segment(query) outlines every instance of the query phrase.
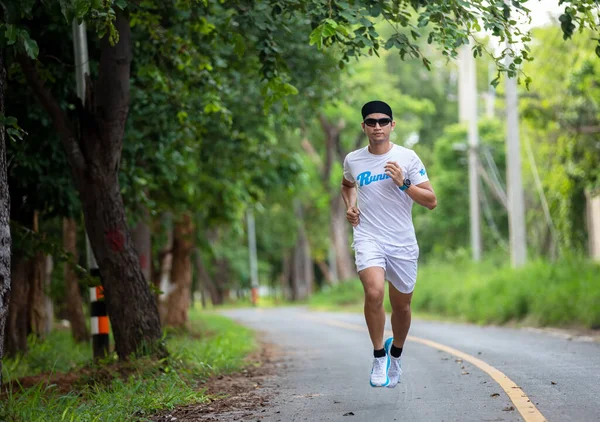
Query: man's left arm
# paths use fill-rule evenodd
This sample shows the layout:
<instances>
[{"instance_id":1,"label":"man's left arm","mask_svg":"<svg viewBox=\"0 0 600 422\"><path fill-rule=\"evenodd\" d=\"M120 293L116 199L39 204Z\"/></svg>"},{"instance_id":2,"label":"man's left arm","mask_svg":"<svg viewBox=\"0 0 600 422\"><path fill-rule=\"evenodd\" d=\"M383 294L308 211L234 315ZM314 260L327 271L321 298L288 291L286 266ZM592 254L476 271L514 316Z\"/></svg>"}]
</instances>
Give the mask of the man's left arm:
<instances>
[{"instance_id":1,"label":"man's left arm","mask_svg":"<svg viewBox=\"0 0 600 422\"><path fill-rule=\"evenodd\" d=\"M415 202L420 205L432 210L437 206L437 199L430 182L426 181L417 185L412 185L403 191Z\"/></svg>"},{"instance_id":2,"label":"man's left arm","mask_svg":"<svg viewBox=\"0 0 600 422\"><path fill-rule=\"evenodd\" d=\"M431 210L437 206L437 199L424 167L418 156L414 154L413 159L409 167L406 176L397 162L387 162L385 169L386 173L393 179L395 184L416 203ZM405 185L405 178L409 179L411 183L407 188Z\"/></svg>"}]
</instances>

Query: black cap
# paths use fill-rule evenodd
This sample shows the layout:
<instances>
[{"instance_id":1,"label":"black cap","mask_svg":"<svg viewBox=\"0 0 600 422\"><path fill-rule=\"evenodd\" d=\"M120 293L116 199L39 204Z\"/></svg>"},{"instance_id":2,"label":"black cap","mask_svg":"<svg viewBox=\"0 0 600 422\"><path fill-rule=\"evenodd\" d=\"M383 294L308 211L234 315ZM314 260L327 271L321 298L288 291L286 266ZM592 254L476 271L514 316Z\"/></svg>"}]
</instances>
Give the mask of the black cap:
<instances>
[{"instance_id":1,"label":"black cap","mask_svg":"<svg viewBox=\"0 0 600 422\"><path fill-rule=\"evenodd\" d=\"M393 120L392 110L390 106L386 103L382 101L370 101L365 104L362 108L362 114L363 120L369 115L373 113L380 113L388 115Z\"/></svg>"}]
</instances>

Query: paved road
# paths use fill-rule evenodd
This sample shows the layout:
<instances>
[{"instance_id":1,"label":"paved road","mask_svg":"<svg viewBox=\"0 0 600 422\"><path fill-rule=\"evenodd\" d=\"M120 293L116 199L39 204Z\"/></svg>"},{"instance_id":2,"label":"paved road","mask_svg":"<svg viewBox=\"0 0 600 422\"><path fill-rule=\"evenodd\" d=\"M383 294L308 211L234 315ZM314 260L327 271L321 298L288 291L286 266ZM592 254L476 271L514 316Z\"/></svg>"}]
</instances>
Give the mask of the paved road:
<instances>
[{"instance_id":1,"label":"paved road","mask_svg":"<svg viewBox=\"0 0 600 422\"><path fill-rule=\"evenodd\" d=\"M370 387L369 379L372 351L363 317L359 314L315 313L303 308L227 310L225 315L265 334L266 340L283 348L287 365L271 384L278 392L267 411L259 414L262 421L425 421L507 421L600 422L600 343L583 338L572 339L534 330L487 327L415 320L410 331L412 338L405 346L403 354L403 381L395 389ZM490 375L464 359L422 343L422 338L463 352L490 365L521 387L522 391L507 389L526 395L540 412L522 416L514 402L500 385Z\"/></svg>"}]
</instances>

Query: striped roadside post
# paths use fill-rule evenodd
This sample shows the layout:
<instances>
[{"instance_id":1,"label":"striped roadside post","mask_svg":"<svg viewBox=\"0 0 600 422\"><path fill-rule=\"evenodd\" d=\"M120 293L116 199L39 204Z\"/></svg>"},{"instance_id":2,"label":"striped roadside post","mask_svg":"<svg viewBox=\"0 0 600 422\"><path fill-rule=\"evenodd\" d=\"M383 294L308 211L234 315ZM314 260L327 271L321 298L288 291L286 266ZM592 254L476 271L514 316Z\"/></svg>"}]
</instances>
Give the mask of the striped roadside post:
<instances>
[{"instance_id":1,"label":"striped roadside post","mask_svg":"<svg viewBox=\"0 0 600 422\"><path fill-rule=\"evenodd\" d=\"M107 314L106 304L104 300L103 290L102 286L90 287L91 319L91 327L93 354L94 359L106 357L109 351L109 320ZM97 268L92 268L90 272L92 276L100 278L99 269Z\"/></svg>"}]
</instances>

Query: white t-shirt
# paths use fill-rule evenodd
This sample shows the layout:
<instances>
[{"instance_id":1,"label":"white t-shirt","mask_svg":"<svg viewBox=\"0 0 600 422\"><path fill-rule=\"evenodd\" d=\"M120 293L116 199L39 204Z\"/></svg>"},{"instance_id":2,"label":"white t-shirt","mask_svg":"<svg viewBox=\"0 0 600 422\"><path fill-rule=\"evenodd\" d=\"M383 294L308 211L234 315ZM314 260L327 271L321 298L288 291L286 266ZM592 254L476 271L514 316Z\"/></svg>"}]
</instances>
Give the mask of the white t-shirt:
<instances>
[{"instance_id":1,"label":"white t-shirt","mask_svg":"<svg viewBox=\"0 0 600 422\"><path fill-rule=\"evenodd\" d=\"M391 178L385 174L385 166L388 161L396 162L403 170L404 177L410 179L412 185L417 185L429 180L424 166L416 153L412 150L392 143L392 148L387 153L380 155L371 154L367 147L349 153L344 159L344 178L349 181L355 183L358 189L358 207L360 211L360 222L354 229L354 240L353 245L362 240L373 240L387 245L399 247L417 245L417 241L412 220L412 209L413 201L405 192L401 191Z\"/></svg>"}]
</instances>

